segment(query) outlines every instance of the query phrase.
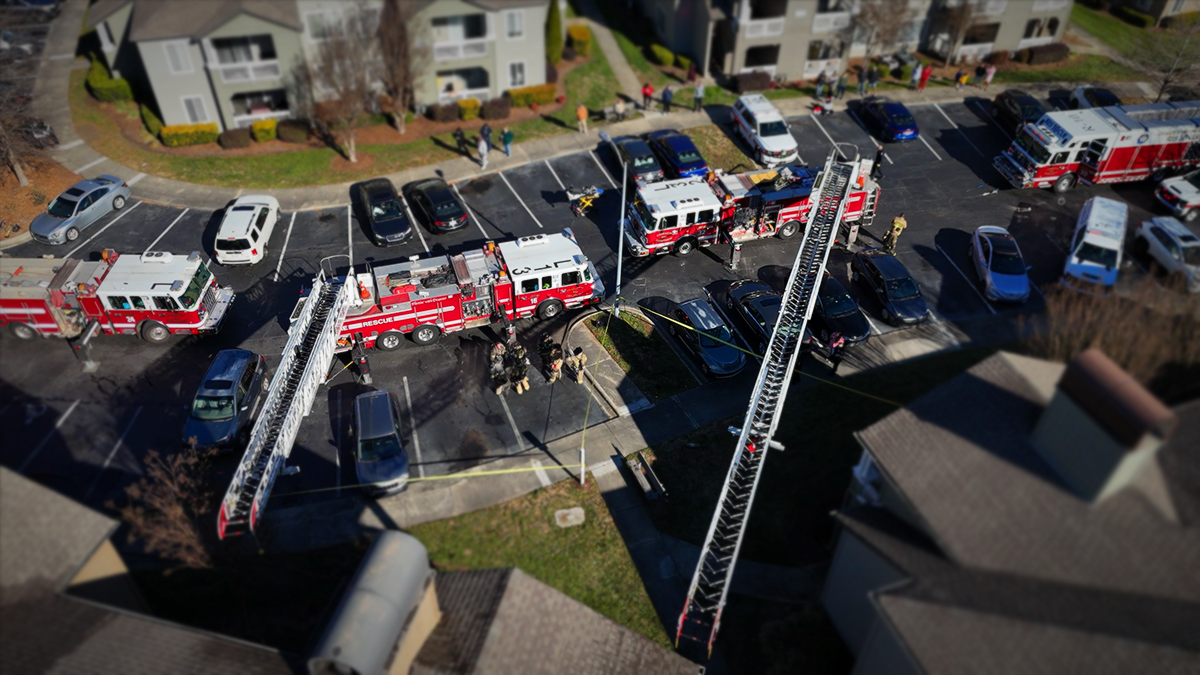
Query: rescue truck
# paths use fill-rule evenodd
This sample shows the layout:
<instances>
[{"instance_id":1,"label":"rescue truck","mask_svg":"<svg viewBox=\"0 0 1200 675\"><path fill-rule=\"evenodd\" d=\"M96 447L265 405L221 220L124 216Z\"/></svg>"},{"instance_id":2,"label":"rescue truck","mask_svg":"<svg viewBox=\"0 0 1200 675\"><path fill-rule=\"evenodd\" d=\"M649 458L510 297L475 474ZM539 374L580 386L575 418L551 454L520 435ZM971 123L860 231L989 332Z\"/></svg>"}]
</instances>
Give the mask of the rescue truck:
<instances>
[{"instance_id":1,"label":"rescue truck","mask_svg":"<svg viewBox=\"0 0 1200 675\"><path fill-rule=\"evenodd\" d=\"M97 262L76 259L0 258L0 325L8 324L11 333L21 339L32 339L38 335L72 338L81 334L93 319L104 333L138 335L149 342L161 343L174 334L214 333L218 330L235 296L232 287L220 287L198 251L186 256L149 251L139 255L119 254L108 248Z\"/></svg>"},{"instance_id":2,"label":"rescue truck","mask_svg":"<svg viewBox=\"0 0 1200 675\"><path fill-rule=\"evenodd\" d=\"M634 256L643 257L671 252L683 257L689 254L698 246L708 246L719 241L733 244L773 236L788 240L799 232L809 205L819 171L802 165L790 165L779 169L726 175L720 169L703 178L695 177L641 185L629 206L624 233L627 245ZM880 187L870 175L874 162L868 158L849 163L856 169L846 202L844 222L866 225L874 218Z\"/></svg>"},{"instance_id":3,"label":"rescue truck","mask_svg":"<svg viewBox=\"0 0 1200 675\"><path fill-rule=\"evenodd\" d=\"M362 333L362 347L391 351L399 348L403 335L411 334L417 345L433 344L442 334L532 316L547 320L559 315L562 311L601 302L605 290L592 263L583 253L570 229L556 235L539 234L505 242L489 242L483 247L458 254L424 257L414 256L408 260L371 267L364 273L354 274L360 304L350 307L338 337L338 353L352 349L354 335ZM299 317L306 299L300 300L292 317Z\"/></svg>"},{"instance_id":4,"label":"rescue truck","mask_svg":"<svg viewBox=\"0 0 1200 675\"><path fill-rule=\"evenodd\" d=\"M1047 112L1037 123L1024 125L1017 133L1012 145L994 158L993 165L1015 188L1052 188L1057 192L1066 192L1077 183L1096 184L1134 181L1149 178L1161 180L1168 175L1196 166L1200 161L1200 100Z\"/></svg>"}]
</instances>

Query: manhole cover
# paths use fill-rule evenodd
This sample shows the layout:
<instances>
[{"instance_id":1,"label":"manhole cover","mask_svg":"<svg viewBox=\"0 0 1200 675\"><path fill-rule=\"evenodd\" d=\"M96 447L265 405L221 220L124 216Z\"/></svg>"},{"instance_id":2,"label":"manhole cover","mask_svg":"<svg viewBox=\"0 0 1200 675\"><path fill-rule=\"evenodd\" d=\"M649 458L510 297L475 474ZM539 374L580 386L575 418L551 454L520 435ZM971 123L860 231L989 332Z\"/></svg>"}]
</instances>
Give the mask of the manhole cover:
<instances>
[{"instance_id":1,"label":"manhole cover","mask_svg":"<svg viewBox=\"0 0 1200 675\"><path fill-rule=\"evenodd\" d=\"M555 521L558 526L563 528L576 526L584 523L585 519L584 510L580 507L574 507L574 508L559 510L555 512Z\"/></svg>"}]
</instances>

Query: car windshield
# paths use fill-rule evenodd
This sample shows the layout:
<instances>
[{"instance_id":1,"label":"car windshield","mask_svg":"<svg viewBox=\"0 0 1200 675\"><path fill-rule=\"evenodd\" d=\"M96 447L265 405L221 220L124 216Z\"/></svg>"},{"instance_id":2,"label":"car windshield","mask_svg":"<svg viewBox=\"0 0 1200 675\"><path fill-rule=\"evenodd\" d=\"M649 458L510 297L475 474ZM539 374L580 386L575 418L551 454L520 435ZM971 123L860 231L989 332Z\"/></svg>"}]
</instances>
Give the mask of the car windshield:
<instances>
[{"instance_id":1,"label":"car windshield","mask_svg":"<svg viewBox=\"0 0 1200 675\"><path fill-rule=\"evenodd\" d=\"M685 164L701 162L703 159L696 149L684 149L678 153L678 158L680 162Z\"/></svg>"},{"instance_id":2,"label":"car windshield","mask_svg":"<svg viewBox=\"0 0 1200 675\"><path fill-rule=\"evenodd\" d=\"M890 119L893 124L899 126L911 126L915 124L914 118L908 114L892 114Z\"/></svg>"},{"instance_id":3,"label":"car windshield","mask_svg":"<svg viewBox=\"0 0 1200 675\"><path fill-rule=\"evenodd\" d=\"M193 403L191 414L192 418L202 421L219 421L231 419L234 415L235 404L233 396L197 396Z\"/></svg>"},{"instance_id":4,"label":"car windshield","mask_svg":"<svg viewBox=\"0 0 1200 675\"><path fill-rule=\"evenodd\" d=\"M1044 164L1050 159L1050 153L1040 144L1034 139L1026 133L1020 133L1015 140L1018 146L1031 156L1037 164Z\"/></svg>"},{"instance_id":5,"label":"car windshield","mask_svg":"<svg viewBox=\"0 0 1200 675\"><path fill-rule=\"evenodd\" d=\"M1026 272L1024 263L1019 253L1001 251L997 250L993 254L991 262L991 268L994 273L1008 275L1022 275Z\"/></svg>"},{"instance_id":6,"label":"car windshield","mask_svg":"<svg viewBox=\"0 0 1200 675\"><path fill-rule=\"evenodd\" d=\"M900 300L919 296L919 290L912 278L906 277L895 279L887 279L885 282L885 289L888 298L892 300Z\"/></svg>"},{"instance_id":7,"label":"car windshield","mask_svg":"<svg viewBox=\"0 0 1200 675\"><path fill-rule=\"evenodd\" d=\"M385 202L372 204L372 217L379 219L388 219L398 217L401 213L401 208L399 204L396 200L390 200Z\"/></svg>"},{"instance_id":8,"label":"car windshield","mask_svg":"<svg viewBox=\"0 0 1200 675\"><path fill-rule=\"evenodd\" d=\"M1024 120L1028 122L1036 122L1046 113L1040 105L1032 104L1027 105L1022 105L1022 115Z\"/></svg>"},{"instance_id":9,"label":"car windshield","mask_svg":"<svg viewBox=\"0 0 1200 675\"><path fill-rule=\"evenodd\" d=\"M225 251L242 251L249 250L251 246L249 241L245 239L218 239L215 243L216 250Z\"/></svg>"},{"instance_id":10,"label":"car windshield","mask_svg":"<svg viewBox=\"0 0 1200 675\"><path fill-rule=\"evenodd\" d=\"M822 301L825 315L831 318L844 316L852 314L857 311L857 306L848 293L841 293L822 298Z\"/></svg>"},{"instance_id":11,"label":"car windshield","mask_svg":"<svg viewBox=\"0 0 1200 675\"><path fill-rule=\"evenodd\" d=\"M205 263L201 262L199 268L189 284L187 288L180 298L181 303L184 308L188 310L194 309L211 275Z\"/></svg>"},{"instance_id":12,"label":"car windshield","mask_svg":"<svg viewBox=\"0 0 1200 675\"><path fill-rule=\"evenodd\" d=\"M785 135L788 134L787 125L782 121L774 121L760 124L759 131L760 136L764 137Z\"/></svg>"},{"instance_id":13,"label":"car windshield","mask_svg":"<svg viewBox=\"0 0 1200 675\"><path fill-rule=\"evenodd\" d=\"M58 197L52 202L48 208L48 212L52 215L61 218L67 218L74 214L77 202Z\"/></svg>"},{"instance_id":14,"label":"car windshield","mask_svg":"<svg viewBox=\"0 0 1200 675\"><path fill-rule=\"evenodd\" d=\"M698 331L700 346L706 348L715 348L723 345L721 343L732 343L732 337L730 332L726 326L722 325L715 328L702 331Z\"/></svg>"},{"instance_id":15,"label":"car windshield","mask_svg":"<svg viewBox=\"0 0 1200 675\"><path fill-rule=\"evenodd\" d=\"M1196 171L1198 172L1193 172L1184 177L1184 180L1195 188L1200 189L1200 171Z\"/></svg>"},{"instance_id":16,"label":"car windshield","mask_svg":"<svg viewBox=\"0 0 1200 675\"><path fill-rule=\"evenodd\" d=\"M1075 253L1075 257L1082 262L1087 262L1106 267L1111 268L1116 266L1117 258L1117 250L1098 246L1089 242L1082 242Z\"/></svg>"},{"instance_id":17,"label":"car windshield","mask_svg":"<svg viewBox=\"0 0 1200 675\"><path fill-rule=\"evenodd\" d=\"M360 439L358 446L358 462L374 462L398 456L402 450L397 436L389 435L370 439Z\"/></svg>"},{"instance_id":18,"label":"car windshield","mask_svg":"<svg viewBox=\"0 0 1200 675\"><path fill-rule=\"evenodd\" d=\"M634 168L646 168L654 166L655 161L652 155L643 155L641 156L634 156L632 159Z\"/></svg>"}]
</instances>

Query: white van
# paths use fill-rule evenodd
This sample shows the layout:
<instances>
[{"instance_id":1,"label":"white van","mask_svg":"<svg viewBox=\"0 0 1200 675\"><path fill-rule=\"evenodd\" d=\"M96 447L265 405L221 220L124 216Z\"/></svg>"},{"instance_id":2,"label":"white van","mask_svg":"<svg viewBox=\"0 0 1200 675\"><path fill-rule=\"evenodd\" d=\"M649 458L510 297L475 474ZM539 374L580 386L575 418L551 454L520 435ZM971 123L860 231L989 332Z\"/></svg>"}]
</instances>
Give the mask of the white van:
<instances>
[{"instance_id":1,"label":"white van","mask_svg":"<svg viewBox=\"0 0 1200 675\"><path fill-rule=\"evenodd\" d=\"M761 94L739 96L733 107L734 126L753 150L755 160L767 167L796 161L799 159L797 143L790 132L786 121L777 109Z\"/></svg>"},{"instance_id":2,"label":"white van","mask_svg":"<svg viewBox=\"0 0 1200 675\"><path fill-rule=\"evenodd\" d=\"M1094 197L1085 203L1080 213L1067 255L1062 281L1065 286L1084 292L1104 291L1115 284L1123 256L1124 241L1127 227L1128 207L1125 203L1101 197Z\"/></svg>"},{"instance_id":3,"label":"white van","mask_svg":"<svg viewBox=\"0 0 1200 675\"><path fill-rule=\"evenodd\" d=\"M226 210L214 242L215 257L218 263L224 265L252 265L262 260L266 254L266 245L278 220L279 210L279 202L273 197L262 195L248 195L238 199Z\"/></svg>"}]
</instances>

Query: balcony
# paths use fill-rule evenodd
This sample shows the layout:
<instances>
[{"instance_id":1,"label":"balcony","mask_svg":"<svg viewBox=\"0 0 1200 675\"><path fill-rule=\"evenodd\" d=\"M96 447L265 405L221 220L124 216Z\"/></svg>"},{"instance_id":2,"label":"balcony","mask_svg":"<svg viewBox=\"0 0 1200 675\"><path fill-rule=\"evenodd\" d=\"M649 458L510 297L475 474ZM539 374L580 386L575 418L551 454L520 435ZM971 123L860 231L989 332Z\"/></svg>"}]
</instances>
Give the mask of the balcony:
<instances>
[{"instance_id":1,"label":"balcony","mask_svg":"<svg viewBox=\"0 0 1200 675\"><path fill-rule=\"evenodd\" d=\"M783 34L785 25L785 18L773 18L771 19L746 21L743 25L744 27L744 34L746 38L759 38L779 36Z\"/></svg>"},{"instance_id":2,"label":"balcony","mask_svg":"<svg viewBox=\"0 0 1200 675\"><path fill-rule=\"evenodd\" d=\"M230 100L233 115L232 119L234 127L239 128L249 127L253 122L268 119L282 120L291 117L287 97L286 90L281 89L235 94Z\"/></svg>"},{"instance_id":3,"label":"balcony","mask_svg":"<svg viewBox=\"0 0 1200 675\"><path fill-rule=\"evenodd\" d=\"M282 75L281 66L277 60L250 62L211 66L209 67L220 72L222 84L230 84L279 79Z\"/></svg>"},{"instance_id":4,"label":"balcony","mask_svg":"<svg viewBox=\"0 0 1200 675\"><path fill-rule=\"evenodd\" d=\"M960 47L955 63L962 63L978 61L985 57L993 51L994 43L988 43L964 45Z\"/></svg>"},{"instance_id":5,"label":"balcony","mask_svg":"<svg viewBox=\"0 0 1200 675\"><path fill-rule=\"evenodd\" d=\"M836 12L829 12L819 13L815 15L813 24L812 33L817 34L834 32L849 27L851 20L851 13L848 11L840 11Z\"/></svg>"},{"instance_id":6,"label":"balcony","mask_svg":"<svg viewBox=\"0 0 1200 675\"><path fill-rule=\"evenodd\" d=\"M433 54L435 62L447 62L472 58L486 57L488 53L488 44L491 40L489 37L475 40L447 43L435 43L433 47Z\"/></svg>"},{"instance_id":7,"label":"balcony","mask_svg":"<svg viewBox=\"0 0 1200 675\"><path fill-rule=\"evenodd\" d=\"M1057 11L1065 9L1070 5L1071 0L1034 0L1032 8L1032 12L1037 13L1044 12Z\"/></svg>"},{"instance_id":8,"label":"balcony","mask_svg":"<svg viewBox=\"0 0 1200 675\"><path fill-rule=\"evenodd\" d=\"M470 98L474 98L481 101L487 100L490 96L490 88L486 87L481 88L467 89L461 89L439 93L438 101L440 105Z\"/></svg>"},{"instance_id":9,"label":"balcony","mask_svg":"<svg viewBox=\"0 0 1200 675\"><path fill-rule=\"evenodd\" d=\"M247 128L254 122L266 119L274 119L278 120L289 119L291 115L289 110L281 111L270 111L237 115L232 116L235 128Z\"/></svg>"},{"instance_id":10,"label":"balcony","mask_svg":"<svg viewBox=\"0 0 1200 675\"><path fill-rule=\"evenodd\" d=\"M1018 43L1017 50L1050 44L1055 41L1055 36L1043 36L1039 37L1024 38Z\"/></svg>"}]
</instances>

